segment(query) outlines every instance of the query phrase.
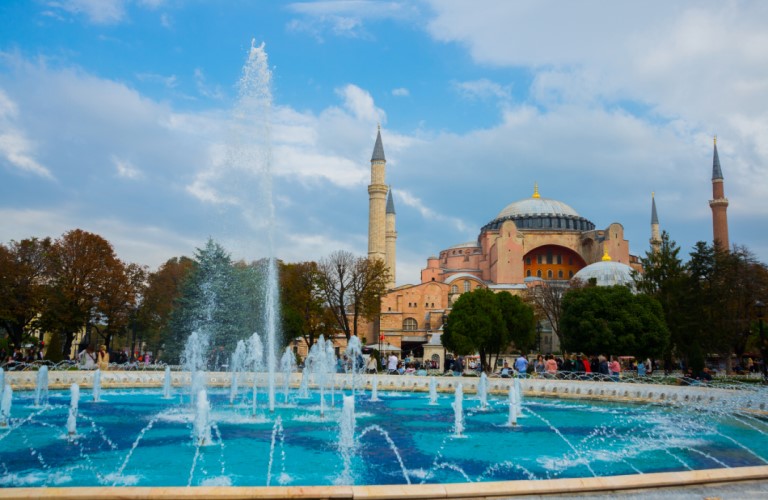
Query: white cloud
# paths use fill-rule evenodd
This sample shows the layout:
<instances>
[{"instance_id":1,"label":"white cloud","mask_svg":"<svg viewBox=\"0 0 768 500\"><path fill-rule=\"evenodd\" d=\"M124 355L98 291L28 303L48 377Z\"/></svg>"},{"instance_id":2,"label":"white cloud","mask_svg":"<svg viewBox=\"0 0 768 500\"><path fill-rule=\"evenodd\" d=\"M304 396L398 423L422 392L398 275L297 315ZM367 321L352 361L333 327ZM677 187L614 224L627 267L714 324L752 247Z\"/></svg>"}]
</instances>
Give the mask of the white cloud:
<instances>
[{"instance_id":1,"label":"white cloud","mask_svg":"<svg viewBox=\"0 0 768 500\"><path fill-rule=\"evenodd\" d=\"M440 221L449 223L458 231L463 233L469 230L469 226L464 221L457 217L446 216L433 209L426 206L422 200L408 191L403 189L392 189L398 201L409 207L416 209L424 219L435 221Z\"/></svg>"},{"instance_id":2,"label":"white cloud","mask_svg":"<svg viewBox=\"0 0 768 500\"><path fill-rule=\"evenodd\" d=\"M365 29L365 20L382 20L387 19L404 20L418 18L418 7L407 2L354 0L350 1L331 0L333 1L299 2L289 4L288 9L301 17L290 20L287 27L291 31L308 33L319 41L323 42L323 34L327 32L335 36L350 38L372 38L372 34Z\"/></svg>"},{"instance_id":3,"label":"white cloud","mask_svg":"<svg viewBox=\"0 0 768 500\"><path fill-rule=\"evenodd\" d=\"M118 177L127 179L132 180L137 180L143 178L144 175L142 171L135 167L130 161L116 157L117 156L112 156L112 161L116 168Z\"/></svg>"},{"instance_id":4,"label":"white cloud","mask_svg":"<svg viewBox=\"0 0 768 500\"><path fill-rule=\"evenodd\" d=\"M392 95L398 97L406 97L410 95L409 89L402 87L398 88L396 88L392 90Z\"/></svg>"},{"instance_id":5,"label":"white cloud","mask_svg":"<svg viewBox=\"0 0 768 500\"><path fill-rule=\"evenodd\" d=\"M349 84L337 90L337 94L344 99L344 107L353 114L354 118L363 121L381 122L386 120L385 112L375 106L373 98L368 92L353 84Z\"/></svg>"},{"instance_id":6,"label":"white cloud","mask_svg":"<svg viewBox=\"0 0 768 500\"><path fill-rule=\"evenodd\" d=\"M482 100L489 99L495 99L505 101L509 99L511 95L511 88L508 86L504 86L486 79L479 79L479 80L460 82L456 82L452 85L460 94L469 99L478 99Z\"/></svg>"},{"instance_id":7,"label":"white cloud","mask_svg":"<svg viewBox=\"0 0 768 500\"><path fill-rule=\"evenodd\" d=\"M207 84L205 75L202 69L196 68L194 71L194 76L197 89L200 94L205 97L220 100L225 96L222 90L218 85L212 87Z\"/></svg>"},{"instance_id":8,"label":"white cloud","mask_svg":"<svg viewBox=\"0 0 768 500\"><path fill-rule=\"evenodd\" d=\"M34 145L16 123L19 116L18 105L0 88L0 164L4 163L15 169L51 180L54 178L50 170L35 159Z\"/></svg>"},{"instance_id":9,"label":"white cloud","mask_svg":"<svg viewBox=\"0 0 768 500\"><path fill-rule=\"evenodd\" d=\"M150 73L137 73L136 78L140 81L145 82L158 83L164 86L169 89L177 87L178 83L176 75L171 75L167 76L158 74Z\"/></svg>"},{"instance_id":10,"label":"white cloud","mask_svg":"<svg viewBox=\"0 0 768 500\"><path fill-rule=\"evenodd\" d=\"M49 6L53 8L58 8L70 13L77 14L81 14L87 17L89 21L95 24L115 24L121 22L125 16L125 4L124 0L58 0L49 2Z\"/></svg>"}]
</instances>

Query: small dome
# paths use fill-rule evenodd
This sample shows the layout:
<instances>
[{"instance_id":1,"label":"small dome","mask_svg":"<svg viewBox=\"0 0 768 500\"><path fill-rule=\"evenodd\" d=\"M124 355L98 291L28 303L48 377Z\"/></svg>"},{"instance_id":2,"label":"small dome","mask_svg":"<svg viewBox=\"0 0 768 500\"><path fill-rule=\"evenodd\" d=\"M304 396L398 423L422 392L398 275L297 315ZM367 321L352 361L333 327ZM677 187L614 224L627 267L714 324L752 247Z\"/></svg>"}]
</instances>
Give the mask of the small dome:
<instances>
[{"instance_id":1,"label":"small dome","mask_svg":"<svg viewBox=\"0 0 768 500\"><path fill-rule=\"evenodd\" d=\"M626 285L634 288L634 281L632 277L632 268L625 264L608 260L604 260L584 267L574 275L572 279L577 279L586 282L595 277L597 286L603 286Z\"/></svg>"},{"instance_id":2,"label":"small dome","mask_svg":"<svg viewBox=\"0 0 768 500\"><path fill-rule=\"evenodd\" d=\"M497 215L496 219L512 217L538 215L563 215L576 217L580 216L572 207L560 201L547 198L536 198L532 197L514 202L508 205Z\"/></svg>"}]
</instances>

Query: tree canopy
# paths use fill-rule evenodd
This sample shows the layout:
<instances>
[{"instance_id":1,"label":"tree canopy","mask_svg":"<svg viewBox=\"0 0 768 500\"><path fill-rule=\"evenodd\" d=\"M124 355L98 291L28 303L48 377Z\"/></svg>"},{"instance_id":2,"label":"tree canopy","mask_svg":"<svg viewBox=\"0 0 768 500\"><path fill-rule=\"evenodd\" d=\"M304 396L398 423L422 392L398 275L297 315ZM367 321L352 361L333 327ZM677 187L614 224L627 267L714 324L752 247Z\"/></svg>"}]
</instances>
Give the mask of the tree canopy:
<instances>
[{"instance_id":1,"label":"tree canopy","mask_svg":"<svg viewBox=\"0 0 768 500\"><path fill-rule=\"evenodd\" d=\"M532 344L535 333L535 322L532 308L520 299L506 292L497 294L485 288L478 288L473 291L460 295L454 304L443 330L442 344L456 355L466 355L478 353L484 370L492 370L495 360L501 352L507 349L513 339L526 345L521 349L526 349Z\"/></svg>"},{"instance_id":2,"label":"tree canopy","mask_svg":"<svg viewBox=\"0 0 768 500\"><path fill-rule=\"evenodd\" d=\"M628 287L621 285L610 287L590 286L572 289L563 297L561 325L564 343L563 348L568 351L595 354L635 355L639 357L660 356L668 343L669 335L664 319L663 311L658 301L648 295L632 293Z\"/></svg>"}]
</instances>

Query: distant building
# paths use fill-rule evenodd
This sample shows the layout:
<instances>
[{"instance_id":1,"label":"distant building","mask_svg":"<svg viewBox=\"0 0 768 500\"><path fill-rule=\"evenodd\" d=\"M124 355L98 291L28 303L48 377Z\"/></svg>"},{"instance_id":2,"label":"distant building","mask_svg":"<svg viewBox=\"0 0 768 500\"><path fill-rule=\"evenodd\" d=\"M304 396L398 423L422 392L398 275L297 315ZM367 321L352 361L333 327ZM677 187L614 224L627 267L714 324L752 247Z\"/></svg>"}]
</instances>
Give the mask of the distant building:
<instances>
[{"instance_id":1,"label":"distant building","mask_svg":"<svg viewBox=\"0 0 768 500\"><path fill-rule=\"evenodd\" d=\"M613 221L602 230L566 203L541 196L536 184L532 196L509 203L480 229L477 240L451 246L430 257L421 272L420 283L392 287L383 298L380 319L362 328L368 345L385 344L400 347L404 355L422 356L425 343L433 353L446 316L455 300L462 294L480 287L520 294L528 288L547 281L563 284L575 277L583 279L595 278L598 285L625 284L631 282L631 270L641 270L639 258L629 253L629 242L625 239L623 224ZM394 277L395 238L386 239L394 233L394 205L390 189L385 191L384 180L386 163L379 129L372 159L372 183L368 189L371 195L369 222L369 255L386 260ZM714 201L709 202L712 206L716 241L727 246L726 200L723 196L722 175L715 145L713 176ZM655 197L651 199L651 250L656 251L661 243ZM539 336L550 336L541 340L540 345L559 351L559 343L546 322L539 325ZM384 194L389 194L385 204Z\"/></svg>"}]
</instances>

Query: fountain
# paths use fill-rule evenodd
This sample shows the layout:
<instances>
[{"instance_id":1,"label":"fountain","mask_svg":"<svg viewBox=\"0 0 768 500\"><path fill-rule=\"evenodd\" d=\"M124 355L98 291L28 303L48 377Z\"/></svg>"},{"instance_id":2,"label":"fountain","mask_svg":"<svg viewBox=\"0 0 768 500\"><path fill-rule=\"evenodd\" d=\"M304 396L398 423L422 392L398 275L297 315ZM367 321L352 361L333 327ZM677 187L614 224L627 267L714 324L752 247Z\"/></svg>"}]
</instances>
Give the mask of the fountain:
<instances>
[{"instance_id":1,"label":"fountain","mask_svg":"<svg viewBox=\"0 0 768 500\"><path fill-rule=\"evenodd\" d=\"M437 393L437 385L436 378L431 375L429 385L429 404L435 406L433 405L437 405L438 396Z\"/></svg>"},{"instance_id":2,"label":"fountain","mask_svg":"<svg viewBox=\"0 0 768 500\"><path fill-rule=\"evenodd\" d=\"M48 373L48 367L44 365L40 367L40 368L37 374L35 388L35 406L44 405L48 403L49 388Z\"/></svg>"},{"instance_id":3,"label":"fountain","mask_svg":"<svg viewBox=\"0 0 768 500\"><path fill-rule=\"evenodd\" d=\"M172 399L172 380L170 366L166 366L164 373L163 390L163 399Z\"/></svg>"},{"instance_id":4,"label":"fountain","mask_svg":"<svg viewBox=\"0 0 768 500\"><path fill-rule=\"evenodd\" d=\"M352 473L352 458L355 446L355 400L354 396L344 396L343 401L343 406L339 424L339 443L338 445L343 465L343 470L336 484L353 484L354 480Z\"/></svg>"},{"instance_id":5,"label":"fountain","mask_svg":"<svg viewBox=\"0 0 768 500\"><path fill-rule=\"evenodd\" d=\"M381 401L378 397L378 376L374 375L373 379L372 380L372 385L371 396L370 401L374 402Z\"/></svg>"},{"instance_id":6,"label":"fountain","mask_svg":"<svg viewBox=\"0 0 768 500\"><path fill-rule=\"evenodd\" d=\"M70 406L66 425L68 438L70 441L74 440L77 434L77 419L79 408L79 404L80 388L78 384L74 383L70 386Z\"/></svg>"},{"instance_id":7,"label":"fountain","mask_svg":"<svg viewBox=\"0 0 768 500\"><path fill-rule=\"evenodd\" d=\"M517 426L518 407L517 394L514 385L509 385L508 408L508 426Z\"/></svg>"},{"instance_id":8,"label":"fountain","mask_svg":"<svg viewBox=\"0 0 768 500\"><path fill-rule=\"evenodd\" d=\"M246 352L246 343L242 340L238 340L235 351L230 362L231 368L230 397L230 404L234 404L238 394L239 384L239 376L245 367L247 353Z\"/></svg>"},{"instance_id":9,"label":"fountain","mask_svg":"<svg viewBox=\"0 0 768 500\"><path fill-rule=\"evenodd\" d=\"M457 384L455 391L455 397L453 405L454 417L454 437L462 437L464 429L463 400L463 388L462 384Z\"/></svg>"},{"instance_id":10,"label":"fountain","mask_svg":"<svg viewBox=\"0 0 768 500\"><path fill-rule=\"evenodd\" d=\"M201 389L198 394L196 400L196 410L194 420L193 435L194 441L197 446L207 446L212 444L211 429L209 418L210 406L205 389Z\"/></svg>"},{"instance_id":11,"label":"fountain","mask_svg":"<svg viewBox=\"0 0 768 500\"><path fill-rule=\"evenodd\" d=\"M10 421L12 403L13 391L10 385L5 385L3 389L2 395L0 397L0 427L6 427L9 425Z\"/></svg>"},{"instance_id":12,"label":"fountain","mask_svg":"<svg viewBox=\"0 0 768 500\"><path fill-rule=\"evenodd\" d=\"M488 379L486 374L482 373L478 384L477 391L478 398L480 402L482 412L486 410L488 405L487 401L488 383Z\"/></svg>"},{"instance_id":13,"label":"fountain","mask_svg":"<svg viewBox=\"0 0 768 500\"><path fill-rule=\"evenodd\" d=\"M94 402L101 402L101 370L97 368L94 372L92 386L92 396Z\"/></svg>"},{"instance_id":14,"label":"fountain","mask_svg":"<svg viewBox=\"0 0 768 500\"><path fill-rule=\"evenodd\" d=\"M285 350L281 358L280 366L283 373L283 385L284 403L288 404L289 400L291 375L294 371L296 365L295 360L295 356L289 345Z\"/></svg>"}]
</instances>

